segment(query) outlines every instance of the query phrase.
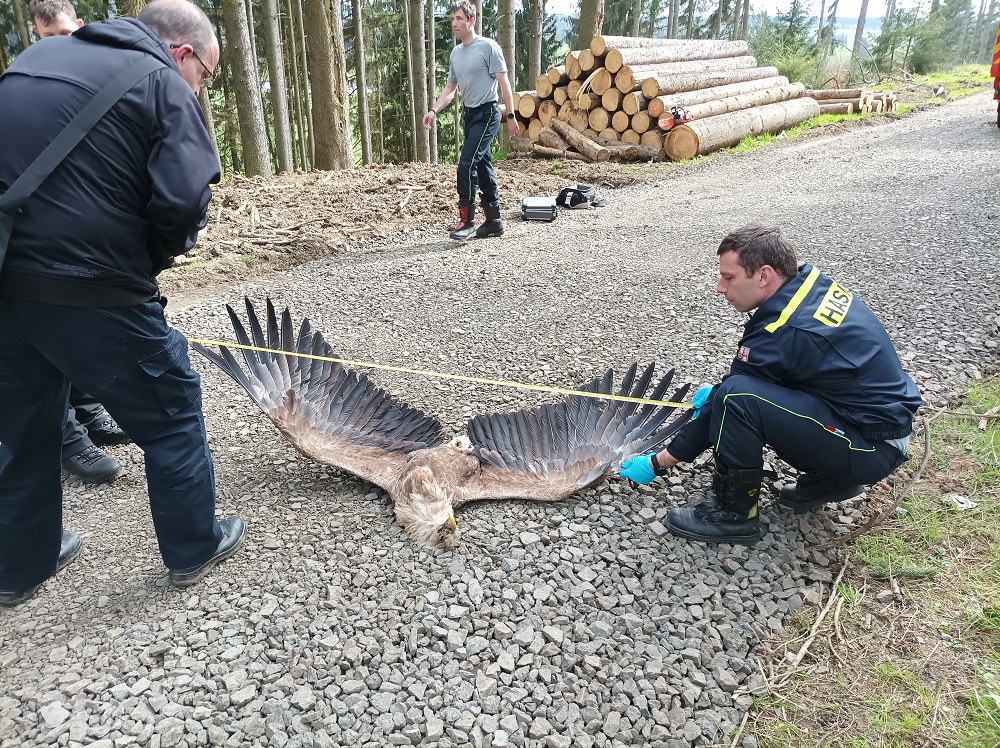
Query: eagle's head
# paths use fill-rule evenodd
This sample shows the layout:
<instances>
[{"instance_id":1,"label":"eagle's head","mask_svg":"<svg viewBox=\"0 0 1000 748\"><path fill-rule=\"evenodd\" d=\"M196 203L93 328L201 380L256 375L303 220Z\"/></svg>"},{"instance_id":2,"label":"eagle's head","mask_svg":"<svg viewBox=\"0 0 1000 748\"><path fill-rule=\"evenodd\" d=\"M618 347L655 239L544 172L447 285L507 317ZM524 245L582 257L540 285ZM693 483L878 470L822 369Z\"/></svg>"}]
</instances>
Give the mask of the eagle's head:
<instances>
[{"instance_id":1,"label":"eagle's head","mask_svg":"<svg viewBox=\"0 0 1000 748\"><path fill-rule=\"evenodd\" d=\"M396 517L413 540L424 547L435 549L450 549L456 547L461 535L454 517L453 502L446 488L438 482L430 469L426 467L417 467L406 477L404 497L395 503L394 510Z\"/></svg>"}]
</instances>

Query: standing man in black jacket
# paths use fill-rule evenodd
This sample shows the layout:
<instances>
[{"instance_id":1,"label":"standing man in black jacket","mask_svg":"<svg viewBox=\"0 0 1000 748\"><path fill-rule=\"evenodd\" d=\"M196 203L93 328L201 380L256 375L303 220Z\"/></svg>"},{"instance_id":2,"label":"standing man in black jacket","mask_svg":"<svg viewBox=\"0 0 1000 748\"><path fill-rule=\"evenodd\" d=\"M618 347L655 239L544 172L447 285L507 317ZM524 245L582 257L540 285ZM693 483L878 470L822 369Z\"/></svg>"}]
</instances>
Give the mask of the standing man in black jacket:
<instances>
[{"instance_id":1,"label":"standing man in black jacket","mask_svg":"<svg viewBox=\"0 0 1000 748\"><path fill-rule=\"evenodd\" d=\"M36 190L15 217L5 263L0 270L0 535L0 605L14 605L31 597L41 584L80 553L80 536L61 529L60 435L70 381L100 400L144 452L150 505L160 551L174 585L191 585L242 545L246 529L238 516L216 521L214 475L202 414L200 380L189 364L186 339L167 324L155 276L194 244L198 230L205 225L211 183L219 179L219 168L196 94L219 60L219 47L207 16L189 0L152 0L139 15L86 26L74 35L34 45L20 55L0 80L0 189L11 184L106 83L137 61L150 56L164 64L127 92Z\"/></svg>"},{"instance_id":2,"label":"standing man in black jacket","mask_svg":"<svg viewBox=\"0 0 1000 748\"><path fill-rule=\"evenodd\" d=\"M757 500L763 477L763 447L768 446L804 475L780 492L779 503L800 512L859 495L866 485L882 480L906 460L913 415L922 402L916 385L904 371L884 327L866 305L850 291L808 264L798 267L794 249L777 227L751 224L728 234L718 248L721 280L716 288L737 311L751 314L730 370L718 386L702 388L695 397L696 415L661 452L636 457L623 463L621 476L646 484L680 462L689 462L709 447L714 451L713 498L694 507L671 509L667 528L676 536L709 542L755 543L760 537Z\"/></svg>"},{"instance_id":3,"label":"standing man in black jacket","mask_svg":"<svg viewBox=\"0 0 1000 748\"><path fill-rule=\"evenodd\" d=\"M79 477L88 483L103 483L114 479L121 471L120 463L102 450L100 446L129 443L129 439L99 402L71 386L67 417L63 427L62 466L64 471ZM70 35L83 26L83 21L77 18L75 9L69 0L31 0L30 11L34 29L40 40L52 37Z\"/></svg>"}]
</instances>

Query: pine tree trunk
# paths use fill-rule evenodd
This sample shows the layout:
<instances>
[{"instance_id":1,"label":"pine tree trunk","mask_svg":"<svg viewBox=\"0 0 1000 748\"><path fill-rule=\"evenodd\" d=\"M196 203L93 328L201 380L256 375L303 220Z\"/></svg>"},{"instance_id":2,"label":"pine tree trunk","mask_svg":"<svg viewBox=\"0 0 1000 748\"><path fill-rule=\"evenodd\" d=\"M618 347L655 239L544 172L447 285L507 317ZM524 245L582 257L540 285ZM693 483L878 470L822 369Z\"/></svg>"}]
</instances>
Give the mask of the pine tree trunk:
<instances>
[{"instance_id":1,"label":"pine tree trunk","mask_svg":"<svg viewBox=\"0 0 1000 748\"><path fill-rule=\"evenodd\" d=\"M680 0L670 0L670 13L669 32L668 37L672 39L677 39L679 36L678 30L679 22L679 10Z\"/></svg>"},{"instance_id":2,"label":"pine tree trunk","mask_svg":"<svg viewBox=\"0 0 1000 748\"><path fill-rule=\"evenodd\" d=\"M263 15L263 24L266 40L268 67L270 82L270 89L269 93L272 111L278 169L279 173L292 173L294 167L289 119L286 77L279 23L277 0L261 0L261 11Z\"/></svg>"},{"instance_id":3,"label":"pine tree trunk","mask_svg":"<svg viewBox=\"0 0 1000 748\"><path fill-rule=\"evenodd\" d=\"M288 52L288 59L290 67L290 112L292 127L292 147L296 168L308 170L305 148L305 131L301 105L301 90L299 84L299 63L297 39L294 28L293 15L291 7L291 0L289 0L284 14L285 22L282 26L284 41L284 47Z\"/></svg>"},{"instance_id":4,"label":"pine tree trunk","mask_svg":"<svg viewBox=\"0 0 1000 748\"><path fill-rule=\"evenodd\" d=\"M209 93L209 88L206 86L201 86L199 92L199 103L206 121L206 124L217 160L219 158L219 148L210 98Z\"/></svg>"},{"instance_id":5,"label":"pine tree trunk","mask_svg":"<svg viewBox=\"0 0 1000 748\"><path fill-rule=\"evenodd\" d=\"M667 155L673 160L684 160L707 154L723 148L735 145L744 137L766 133L775 134L819 114L819 104L811 98L799 98L793 100L757 107L686 123L675 127L668 133L665 144Z\"/></svg>"},{"instance_id":6,"label":"pine tree trunk","mask_svg":"<svg viewBox=\"0 0 1000 748\"><path fill-rule=\"evenodd\" d=\"M786 85L790 82L783 75L758 80L718 86L657 97L649 100L647 104L647 111L654 117L659 117L664 111L668 111L674 107L686 107L718 99Z\"/></svg>"},{"instance_id":7,"label":"pine tree trunk","mask_svg":"<svg viewBox=\"0 0 1000 748\"><path fill-rule=\"evenodd\" d=\"M781 86L714 100L698 104L691 105L685 108L688 114L696 121L702 119L760 106L803 97L804 91L804 84L797 82Z\"/></svg>"},{"instance_id":8,"label":"pine tree trunk","mask_svg":"<svg viewBox=\"0 0 1000 748\"><path fill-rule=\"evenodd\" d=\"M507 74L512 90L516 90L515 59L514 55L515 35L515 10L512 0L497 0L497 41L501 49L506 64ZM509 150L509 134L507 128L501 124L500 131L500 145L505 150ZM530 82L535 80L531 77Z\"/></svg>"},{"instance_id":9,"label":"pine tree trunk","mask_svg":"<svg viewBox=\"0 0 1000 748\"><path fill-rule=\"evenodd\" d=\"M404 22L406 30L405 35L407 49L406 60L406 87L409 94L407 98L410 118L409 127L410 152L408 161L420 161L419 155L421 135L419 131L422 127L421 114L418 110L421 103L415 92L416 86L414 78L417 73L414 62L413 41L410 28L412 21L412 5L411 0L403 0L403 8Z\"/></svg>"},{"instance_id":10,"label":"pine tree trunk","mask_svg":"<svg viewBox=\"0 0 1000 748\"><path fill-rule=\"evenodd\" d=\"M27 18L27 12L22 4L22 0L12 0L13 7L15 15L15 24L21 44L22 51L27 49L31 43L31 39L28 27Z\"/></svg>"},{"instance_id":11,"label":"pine tree trunk","mask_svg":"<svg viewBox=\"0 0 1000 748\"><path fill-rule=\"evenodd\" d=\"M855 60L858 59L862 42L868 4L869 0L862 0L852 48L852 53Z\"/></svg>"},{"instance_id":12,"label":"pine tree trunk","mask_svg":"<svg viewBox=\"0 0 1000 748\"><path fill-rule=\"evenodd\" d=\"M512 0L497 0L497 41L502 51L507 68L507 74L512 90L516 90L514 48L515 44L515 10ZM528 78L532 83L537 76ZM506 133L506 128L501 127L501 132Z\"/></svg>"},{"instance_id":13,"label":"pine tree trunk","mask_svg":"<svg viewBox=\"0 0 1000 748\"><path fill-rule=\"evenodd\" d=\"M147 0L119 0L116 4L119 16L135 18L146 4Z\"/></svg>"},{"instance_id":14,"label":"pine tree trunk","mask_svg":"<svg viewBox=\"0 0 1000 748\"><path fill-rule=\"evenodd\" d=\"M307 171L315 168L316 158L314 134L314 122L312 108L312 101L309 84L308 49L302 5L302 0L290 0L293 6L294 18L298 36L299 70L300 78L298 82L300 94L301 106L305 120L306 146L306 153L308 157Z\"/></svg>"},{"instance_id":15,"label":"pine tree trunk","mask_svg":"<svg viewBox=\"0 0 1000 748\"><path fill-rule=\"evenodd\" d=\"M612 73L616 73L624 66L651 66L657 64L696 60L729 58L747 55L749 50L747 41L678 40L656 39L642 48L609 49L605 56L605 68Z\"/></svg>"},{"instance_id":16,"label":"pine tree trunk","mask_svg":"<svg viewBox=\"0 0 1000 748\"><path fill-rule=\"evenodd\" d=\"M581 0L578 32L577 49L583 49L589 47L591 40L595 37L601 35L604 16L604 0Z\"/></svg>"},{"instance_id":17,"label":"pine tree trunk","mask_svg":"<svg viewBox=\"0 0 1000 748\"><path fill-rule=\"evenodd\" d=\"M256 41L256 33L255 22L253 12L253 0L244 0L245 9L247 20L250 46L252 57L255 61L259 60Z\"/></svg>"},{"instance_id":18,"label":"pine tree trunk","mask_svg":"<svg viewBox=\"0 0 1000 748\"><path fill-rule=\"evenodd\" d=\"M226 31L227 49L229 53L230 71L237 107L245 173L249 176L259 175L268 177L272 175L270 156L267 147L264 116L257 73L256 61L251 55L248 21L243 0L223 0L223 14Z\"/></svg>"},{"instance_id":19,"label":"pine tree trunk","mask_svg":"<svg viewBox=\"0 0 1000 748\"><path fill-rule=\"evenodd\" d=\"M426 34L428 49L427 80L427 108L430 109L436 99L437 81L436 38L435 5L435 0L427 0ZM437 137L438 133L436 117L429 134L429 142L430 162L435 164L439 161Z\"/></svg>"},{"instance_id":20,"label":"pine tree trunk","mask_svg":"<svg viewBox=\"0 0 1000 748\"><path fill-rule=\"evenodd\" d=\"M631 34L634 38L640 36L640 30L643 4L643 0L632 0L632 5L631 9L632 15Z\"/></svg>"},{"instance_id":21,"label":"pine tree trunk","mask_svg":"<svg viewBox=\"0 0 1000 748\"><path fill-rule=\"evenodd\" d=\"M323 0L304 0L304 16L314 121L322 122L323 126L312 131L315 145L315 167L322 170L338 170L354 168L352 152L347 104L347 90L342 26L339 1L332 7Z\"/></svg>"},{"instance_id":22,"label":"pine tree trunk","mask_svg":"<svg viewBox=\"0 0 1000 748\"><path fill-rule=\"evenodd\" d=\"M415 153L415 160L424 163L430 163L429 132L422 126L422 117L426 110L428 99L426 50L424 26L425 22L423 0L408 0L408 37L412 70L412 93L414 101Z\"/></svg>"},{"instance_id":23,"label":"pine tree trunk","mask_svg":"<svg viewBox=\"0 0 1000 748\"><path fill-rule=\"evenodd\" d=\"M227 46L221 53L219 67L223 93L224 131L224 136L229 152L233 173L243 173L237 125L238 115L235 108L229 60L232 55ZM216 21L217 27L221 25L217 16Z\"/></svg>"},{"instance_id":24,"label":"pine tree trunk","mask_svg":"<svg viewBox=\"0 0 1000 748\"><path fill-rule=\"evenodd\" d=\"M639 67L625 66L615 74L614 83L615 87L623 93L629 93L645 87L644 82L648 79L654 77L667 77L673 75L687 73L704 73L724 71L733 71L756 67L757 63L756 58L746 55L740 57L705 60L694 60L671 63L661 63L656 65Z\"/></svg>"},{"instance_id":25,"label":"pine tree trunk","mask_svg":"<svg viewBox=\"0 0 1000 748\"><path fill-rule=\"evenodd\" d=\"M529 36L528 81L534 80L541 75L542 65L543 15L544 15L543 0L528 0L528 32ZM552 82L557 86L557 82Z\"/></svg>"},{"instance_id":26,"label":"pine tree trunk","mask_svg":"<svg viewBox=\"0 0 1000 748\"><path fill-rule=\"evenodd\" d=\"M740 70L719 71L702 73L688 73L666 76L658 76L645 79L642 85L642 93L648 99L665 95L690 91L699 89L744 82L778 76L778 68L770 67L760 68L754 67Z\"/></svg>"}]
</instances>

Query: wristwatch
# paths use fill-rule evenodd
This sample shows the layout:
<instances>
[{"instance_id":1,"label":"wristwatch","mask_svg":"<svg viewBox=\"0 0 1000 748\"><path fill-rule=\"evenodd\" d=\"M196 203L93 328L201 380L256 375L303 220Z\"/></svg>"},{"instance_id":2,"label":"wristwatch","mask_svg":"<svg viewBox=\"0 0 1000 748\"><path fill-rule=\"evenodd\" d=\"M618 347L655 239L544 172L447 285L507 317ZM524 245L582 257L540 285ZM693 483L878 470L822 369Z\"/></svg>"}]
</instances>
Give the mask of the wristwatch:
<instances>
[{"instance_id":1,"label":"wristwatch","mask_svg":"<svg viewBox=\"0 0 1000 748\"><path fill-rule=\"evenodd\" d=\"M668 473L668 469L661 467L658 461L656 451L650 457L650 465L653 471L656 476L664 476Z\"/></svg>"},{"instance_id":2,"label":"wristwatch","mask_svg":"<svg viewBox=\"0 0 1000 748\"><path fill-rule=\"evenodd\" d=\"M515 119L515 114L511 112L506 114L506 118L509 120L511 120Z\"/></svg>"}]
</instances>

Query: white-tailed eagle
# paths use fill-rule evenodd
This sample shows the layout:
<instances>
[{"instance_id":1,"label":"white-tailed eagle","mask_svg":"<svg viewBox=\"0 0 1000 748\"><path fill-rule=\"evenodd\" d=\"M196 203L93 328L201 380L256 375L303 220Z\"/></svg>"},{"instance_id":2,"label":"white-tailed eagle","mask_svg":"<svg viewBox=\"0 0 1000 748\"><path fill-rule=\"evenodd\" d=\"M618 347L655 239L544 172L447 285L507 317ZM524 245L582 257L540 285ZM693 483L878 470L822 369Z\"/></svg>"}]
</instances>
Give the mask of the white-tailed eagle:
<instances>
[{"instance_id":1,"label":"white-tailed eagle","mask_svg":"<svg viewBox=\"0 0 1000 748\"><path fill-rule=\"evenodd\" d=\"M470 500L511 498L550 501L562 500L616 472L622 459L657 448L689 419L689 409L670 421L674 408L572 395L560 402L509 413L476 416L467 423L468 439L448 440L440 422L374 386L370 379L337 363L311 358L241 349L247 373L226 346L217 353L195 342L193 347L237 381L303 456L354 474L383 488L390 495L396 517L416 542L430 548L452 548L461 536L453 512ZM296 335L288 308L279 321L268 298L266 332L247 298L249 334L234 310L226 305L240 345L335 358L323 336L304 319ZM637 363L630 366L616 395L645 398L655 367L651 362L637 378ZM603 376L579 388L581 392L612 394L614 375L610 368ZM674 373L671 369L648 394L649 399L662 400ZM668 398L675 403L685 396L690 385L684 385Z\"/></svg>"}]
</instances>

